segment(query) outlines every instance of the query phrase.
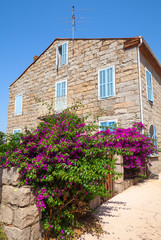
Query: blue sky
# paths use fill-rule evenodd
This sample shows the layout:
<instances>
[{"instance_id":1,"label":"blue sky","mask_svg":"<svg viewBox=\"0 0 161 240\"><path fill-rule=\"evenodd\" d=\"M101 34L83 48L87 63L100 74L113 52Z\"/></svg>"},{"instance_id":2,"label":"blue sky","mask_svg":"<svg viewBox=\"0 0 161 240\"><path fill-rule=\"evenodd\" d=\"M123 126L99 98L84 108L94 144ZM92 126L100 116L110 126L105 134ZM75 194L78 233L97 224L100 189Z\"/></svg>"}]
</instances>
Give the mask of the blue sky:
<instances>
[{"instance_id":1,"label":"blue sky","mask_svg":"<svg viewBox=\"0 0 161 240\"><path fill-rule=\"evenodd\" d=\"M134 1L124 0L61 0L57 1L51 0L0 0L0 91L0 131L6 132L8 104L9 90L8 88L11 83L18 78L25 69L32 63L34 55L40 55L50 44L56 37L72 37L72 32L66 29L71 29L71 23L65 23L68 19L62 19L72 16L72 5L74 5L76 9L95 9L90 11L76 11L76 17L87 17L86 22L77 23L76 27L85 30L76 31L75 36L77 38L81 37L86 38L97 38L128 37L133 37L142 35L147 42L158 59L161 63L161 0L136 0Z\"/></svg>"}]
</instances>

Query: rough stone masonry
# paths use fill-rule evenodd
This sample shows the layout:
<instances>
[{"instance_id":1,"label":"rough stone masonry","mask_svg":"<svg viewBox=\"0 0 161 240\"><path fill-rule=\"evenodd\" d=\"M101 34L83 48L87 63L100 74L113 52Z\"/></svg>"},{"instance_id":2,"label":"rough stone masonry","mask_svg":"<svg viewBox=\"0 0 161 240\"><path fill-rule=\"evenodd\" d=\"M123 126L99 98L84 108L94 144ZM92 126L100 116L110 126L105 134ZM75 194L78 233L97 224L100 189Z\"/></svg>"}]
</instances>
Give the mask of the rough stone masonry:
<instances>
[{"instance_id":1,"label":"rough stone masonry","mask_svg":"<svg viewBox=\"0 0 161 240\"><path fill-rule=\"evenodd\" d=\"M35 197L31 187L26 186L18 187L18 184L20 180L20 176L16 167L13 167L9 169L0 169L0 186L1 206L0 221L3 225L5 234L9 240L41 240L41 233L42 229L41 224L41 215L36 205L35 201Z\"/></svg>"}]
</instances>

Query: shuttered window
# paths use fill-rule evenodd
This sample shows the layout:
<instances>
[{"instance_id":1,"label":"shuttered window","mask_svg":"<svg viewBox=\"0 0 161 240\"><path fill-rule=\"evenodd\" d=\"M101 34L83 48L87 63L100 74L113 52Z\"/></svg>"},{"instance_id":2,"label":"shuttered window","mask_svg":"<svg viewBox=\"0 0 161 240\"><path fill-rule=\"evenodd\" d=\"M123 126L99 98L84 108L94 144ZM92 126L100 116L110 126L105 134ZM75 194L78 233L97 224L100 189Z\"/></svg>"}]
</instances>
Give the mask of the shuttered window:
<instances>
[{"instance_id":1,"label":"shuttered window","mask_svg":"<svg viewBox=\"0 0 161 240\"><path fill-rule=\"evenodd\" d=\"M113 96L114 96L114 67L112 67L99 71L99 98L102 99L107 98Z\"/></svg>"},{"instance_id":2,"label":"shuttered window","mask_svg":"<svg viewBox=\"0 0 161 240\"><path fill-rule=\"evenodd\" d=\"M15 97L15 114L18 115L16 114L21 114L22 112L22 94L18 95Z\"/></svg>"},{"instance_id":3,"label":"shuttered window","mask_svg":"<svg viewBox=\"0 0 161 240\"><path fill-rule=\"evenodd\" d=\"M63 43L65 44L57 45L57 51L56 55L57 53L56 60L56 68L58 69L59 66L62 66L67 64L67 55L68 47L67 43Z\"/></svg>"},{"instance_id":4,"label":"shuttered window","mask_svg":"<svg viewBox=\"0 0 161 240\"><path fill-rule=\"evenodd\" d=\"M116 121L114 120L112 121L100 122L100 131L102 131L106 130L107 126L110 130L110 131L114 131L116 125Z\"/></svg>"},{"instance_id":5,"label":"shuttered window","mask_svg":"<svg viewBox=\"0 0 161 240\"><path fill-rule=\"evenodd\" d=\"M61 81L63 82L56 83L56 111L59 112L60 112L66 108L66 96L67 88L66 90L67 86L66 87L67 83L66 81Z\"/></svg>"},{"instance_id":6,"label":"shuttered window","mask_svg":"<svg viewBox=\"0 0 161 240\"><path fill-rule=\"evenodd\" d=\"M147 92L148 100L152 102L153 102L153 96L152 81L152 76L151 72L149 72L146 68L146 76L147 88Z\"/></svg>"}]
</instances>

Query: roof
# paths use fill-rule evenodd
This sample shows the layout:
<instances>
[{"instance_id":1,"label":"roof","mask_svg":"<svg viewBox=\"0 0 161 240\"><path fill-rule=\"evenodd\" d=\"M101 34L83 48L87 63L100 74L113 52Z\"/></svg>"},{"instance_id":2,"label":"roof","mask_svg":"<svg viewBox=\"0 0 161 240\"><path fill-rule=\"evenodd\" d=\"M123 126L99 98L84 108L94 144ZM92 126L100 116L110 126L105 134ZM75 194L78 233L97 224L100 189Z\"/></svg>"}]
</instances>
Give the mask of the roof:
<instances>
[{"instance_id":1,"label":"roof","mask_svg":"<svg viewBox=\"0 0 161 240\"><path fill-rule=\"evenodd\" d=\"M142 37L143 41L142 44L140 47L140 51L147 60L153 67L160 77L161 77L161 65L160 63L148 45L144 39ZM73 39L75 40L73 41L80 40L125 40L124 45L124 49L127 49L135 47L139 45L140 41L140 37L133 37L129 38L79 38ZM37 60L50 48L52 44L58 40L73 40L72 38L56 38L45 50L45 51L41 53L37 59L28 66L25 70L10 86L11 87L17 80L21 78L21 77Z\"/></svg>"},{"instance_id":2,"label":"roof","mask_svg":"<svg viewBox=\"0 0 161 240\"><path fill-rule=\"evenodd\" d=\"M145 58L150 64L159 76L161 77L161 65L159 61L147 43L142 36L142 43L140 47L140 51ZM140 42L140 37L136 37L135 39L130 39L126 41L125 40L124 47L126 49L127 49L138 46Z\"/></svg>"}]
</instances>

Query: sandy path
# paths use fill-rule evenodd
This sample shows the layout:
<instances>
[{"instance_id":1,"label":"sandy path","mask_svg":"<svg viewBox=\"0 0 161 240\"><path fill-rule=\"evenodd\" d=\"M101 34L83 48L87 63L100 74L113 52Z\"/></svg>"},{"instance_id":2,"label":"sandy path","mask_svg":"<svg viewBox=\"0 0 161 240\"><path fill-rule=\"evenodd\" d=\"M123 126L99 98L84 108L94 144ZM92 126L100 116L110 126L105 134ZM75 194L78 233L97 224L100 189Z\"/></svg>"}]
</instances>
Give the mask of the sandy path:
<instances>
[{"instance_id":1,"label":"sandy path","mask_svg":"<svg viewBox=\"0 0 161 240\"><path fill-rule=\"evenodd\" d=\"M135 186L133 186L121 193L111 199L99 207L96 214L101 221L102 226L104 231L104 235L101 235L100 240L161 240L161 173L159 180L148 180ZM90 234L84 234L79 240L94 240L98 238Z\"/></svg>"}]
</instances>

